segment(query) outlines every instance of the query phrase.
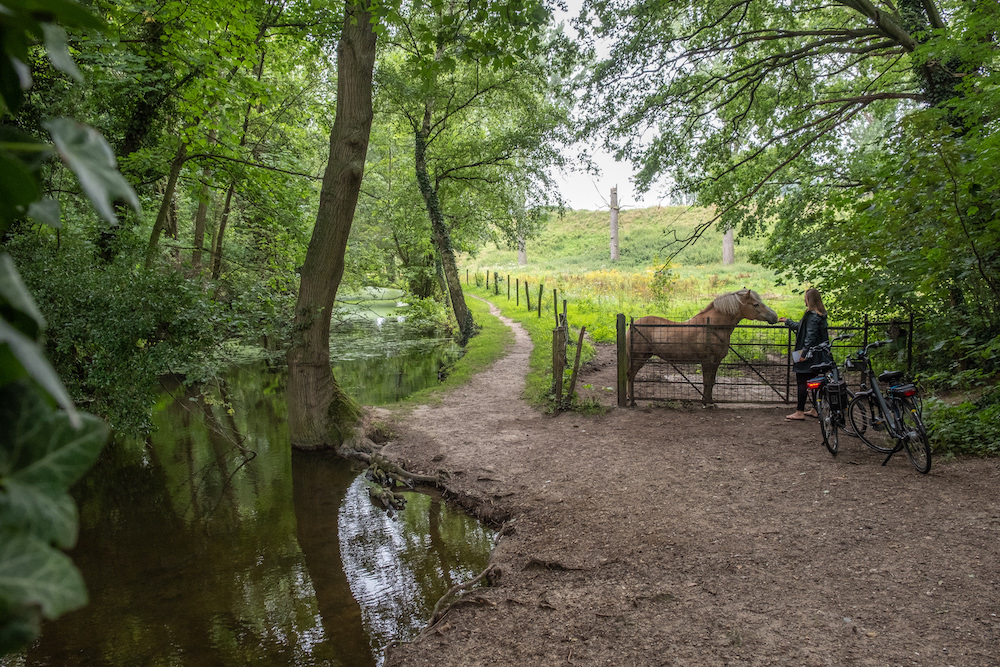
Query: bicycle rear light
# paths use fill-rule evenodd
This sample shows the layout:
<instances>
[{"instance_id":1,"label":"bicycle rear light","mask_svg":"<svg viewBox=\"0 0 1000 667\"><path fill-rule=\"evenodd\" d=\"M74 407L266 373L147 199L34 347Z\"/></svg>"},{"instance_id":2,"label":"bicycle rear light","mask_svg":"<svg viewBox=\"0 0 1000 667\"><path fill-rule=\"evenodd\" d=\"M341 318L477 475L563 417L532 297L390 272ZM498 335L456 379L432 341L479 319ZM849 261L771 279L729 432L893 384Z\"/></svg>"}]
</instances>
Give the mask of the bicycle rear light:
<instances>
[{"instance_id":1,"label":"bicycle rear light","mask_svg":"<svg viewBox=\"0 0 1000 667\"><path fill-rule=\"evenodd\" d=\"M807 387L812 390L816 390L822 387L823 383L823 379L819 378L815 378L817 379L812 379L807 381Z\"/></svg>"}]
</instances>

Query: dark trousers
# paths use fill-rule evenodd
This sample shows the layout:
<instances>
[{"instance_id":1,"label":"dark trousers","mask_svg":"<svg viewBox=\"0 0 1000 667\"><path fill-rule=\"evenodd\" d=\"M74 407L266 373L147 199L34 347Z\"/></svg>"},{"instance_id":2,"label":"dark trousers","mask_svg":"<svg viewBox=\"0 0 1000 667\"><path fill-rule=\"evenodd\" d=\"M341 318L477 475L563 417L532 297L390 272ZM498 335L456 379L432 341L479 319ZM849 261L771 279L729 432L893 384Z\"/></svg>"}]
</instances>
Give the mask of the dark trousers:
<instances>
[{"instance_id":1,"label":"dark trousers","mask_svg":"<svg viewBox=\"0 0 1000 667\"><path fill-rule=\"evenodd\" d=\"M797 411L804 411L808 394L807 381L816 375L812 371L805 373L795 373L797 390L797 402L796 407Z\"/></svg>"}]
</instances>

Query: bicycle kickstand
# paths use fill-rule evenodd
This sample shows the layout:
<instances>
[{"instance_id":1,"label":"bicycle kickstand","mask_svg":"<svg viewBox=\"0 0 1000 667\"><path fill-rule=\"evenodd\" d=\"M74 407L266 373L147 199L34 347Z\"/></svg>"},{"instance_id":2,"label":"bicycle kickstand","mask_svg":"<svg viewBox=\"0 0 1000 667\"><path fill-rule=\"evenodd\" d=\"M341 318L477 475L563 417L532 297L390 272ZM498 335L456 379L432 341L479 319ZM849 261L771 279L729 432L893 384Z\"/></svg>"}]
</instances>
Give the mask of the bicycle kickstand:
<instances>
[{"instance_id":1,"label":"bicycle kickstand","mask_svg":"<svg viewBox=\"0 0 1000 667\"><path fill-rule=\"evenodd\" d=\"M888 463L892 456L897 452L901 450L902 449L898 446L895 448L890 452L889 452L887 456L881 465L884 466Z\"/></svg>"}]
</instances>

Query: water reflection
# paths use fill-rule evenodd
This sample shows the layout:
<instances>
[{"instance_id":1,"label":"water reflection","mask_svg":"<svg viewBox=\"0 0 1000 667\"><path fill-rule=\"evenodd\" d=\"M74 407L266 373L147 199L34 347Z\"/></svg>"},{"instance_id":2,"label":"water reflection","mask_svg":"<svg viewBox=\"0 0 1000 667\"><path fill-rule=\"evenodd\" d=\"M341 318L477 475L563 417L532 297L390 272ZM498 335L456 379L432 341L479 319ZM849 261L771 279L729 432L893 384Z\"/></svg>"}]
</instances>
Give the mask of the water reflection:
<instances>
[{"instance_id":1,"label":"water reflection","mask_svg":"<svg viewBox=\"0 0 1000 667\"><path fill-rule=\"evenodd\" d=\"M285 421L284 374L243 370L233 373L226 384L203 398L176 384L168 387L155 418L159 430L145 442L117 441L109 445L95 469L74 489L81 511L81 540L71 555L83 572L92 599L87 607L43 626L43 636L26 654L0 660L1 665L379 665L382 645L393 639L408 639L425 621L435 600L457 579L484 569L492 536L464 515L452 513L430 497L416 495L394 522L372 508L354 470L327 454L290 452Z\"/></svg>"}]
</instances>

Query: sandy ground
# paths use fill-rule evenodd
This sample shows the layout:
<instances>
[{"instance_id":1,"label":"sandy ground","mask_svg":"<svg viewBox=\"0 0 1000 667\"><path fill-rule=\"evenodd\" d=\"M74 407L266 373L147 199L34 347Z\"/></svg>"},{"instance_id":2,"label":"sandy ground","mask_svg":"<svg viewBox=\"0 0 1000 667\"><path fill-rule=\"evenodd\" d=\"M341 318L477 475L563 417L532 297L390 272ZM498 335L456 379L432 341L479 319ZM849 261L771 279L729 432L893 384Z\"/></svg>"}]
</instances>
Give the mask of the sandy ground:
<instances>
[{"instance_id":1,"label":"sandy ground","mask_svg":"<svg viewBox=\"0 0 1000 667\"><path fill-rule=\"evenodd\" d=\"M579 383L610 408L603 415L542 415L520 400L531 342L520 326L505 320L516 332L514 352L437 405L394 417L397 437L384 453L418 472L449 471L448 495L474 513L505 527L491 558L494 586L474 588L420 639L388 650L387 666L564 665L1000 665L1000 463L995 460L936 461L929 475L919 475L902 453L881 467L882 458L854 439L842 437L838 457L831 457L821 443L816 422L786 422L787 407L616 408L614 392L614 349L602 347L595 362L584 369Z\"/></svg>"}]
</instances>

